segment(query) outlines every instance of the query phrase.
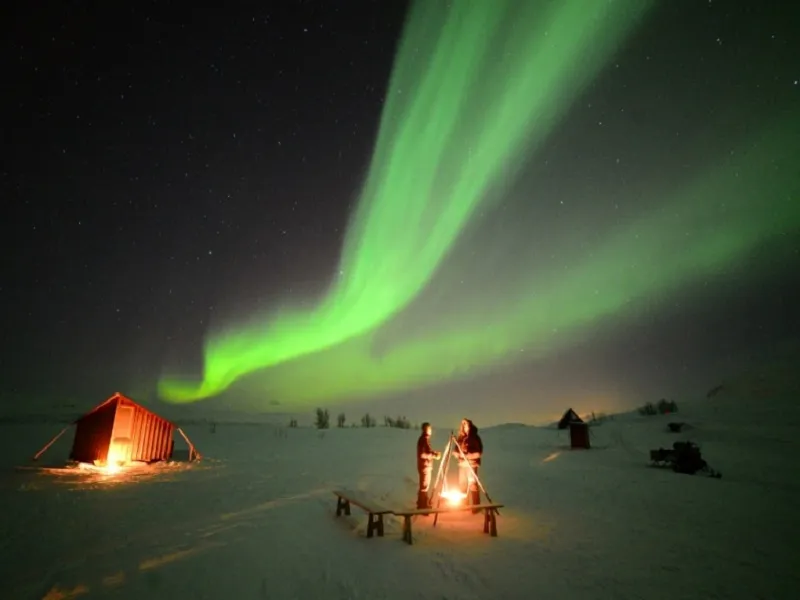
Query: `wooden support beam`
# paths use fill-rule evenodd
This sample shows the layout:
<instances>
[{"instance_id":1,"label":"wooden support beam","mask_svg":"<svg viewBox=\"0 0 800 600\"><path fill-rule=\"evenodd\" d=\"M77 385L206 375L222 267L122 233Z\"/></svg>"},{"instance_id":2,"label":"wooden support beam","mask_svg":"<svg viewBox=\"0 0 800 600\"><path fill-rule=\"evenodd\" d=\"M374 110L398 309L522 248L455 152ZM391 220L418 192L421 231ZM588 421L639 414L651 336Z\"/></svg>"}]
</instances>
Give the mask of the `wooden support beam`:
<instances>
[{"instance_id":1,"label":"wooden support beam","mask_svg":"<svg viewBox=\"0 0 800 600\"><path fill-rule=\"evenodd\" d=\"M200 460L202 457L188 437L182 430L179 426L177 430L183 438L187 444L189 448L189 461Z\"/></svg>"},{"instance_id":2,"label":"wooden support beam","mask_svg":"<svg viewBox=\"0 0 800 600\"><path fill-rule=\"evenodd\" d=\"M41 449L34 455L33 459L34 461L38 460L40 456L50 448L69 428L73 424L70 424L64 428L53 438Z\"/></svg>"}]
</instances>

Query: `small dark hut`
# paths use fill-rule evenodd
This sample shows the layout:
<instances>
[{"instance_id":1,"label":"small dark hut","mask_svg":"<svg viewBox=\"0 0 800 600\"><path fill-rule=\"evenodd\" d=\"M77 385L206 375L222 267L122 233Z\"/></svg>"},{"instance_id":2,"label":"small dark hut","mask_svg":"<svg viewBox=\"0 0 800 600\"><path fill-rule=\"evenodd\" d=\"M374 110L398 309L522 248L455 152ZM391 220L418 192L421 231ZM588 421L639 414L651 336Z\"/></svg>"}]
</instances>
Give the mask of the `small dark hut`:
<instances>
[{"instance_id":1,"label":"small dark hut","mask_svg":"<svg viewBox=\"0 0 800 600\"><path fill-rule=\"evenodd\" d=\"M566 429L572 423L585 423L577 414L573 409L569 408L564 414L561 419L558 423L557 427L561 430Z\"/></svg>"},{"instance_id":2,"label":"small dark hut","mask_svg":"<svg viewBox=\"0 0 800 600\"><path fill-rule=\"evenodd\" d=\"M574 449L590 449L590 441L589 428L588 424L584 422L572 408L569 408L562 417L557 426L559 430L561 430L569 428L570 434L570 446Z\"/></svg>"},{"instance_id":3,"label":"small dark hut","mask_svg":"<svg viewBox=\"0 0 800 600\"><path fill-rule=\"evenodd\" d=\"M590 441L590 436L589 425L582 421L580 422L572 422L569 424L570 436L570 445L572 449L590 449L591 446Z\"/></svg>"}]
</instances>

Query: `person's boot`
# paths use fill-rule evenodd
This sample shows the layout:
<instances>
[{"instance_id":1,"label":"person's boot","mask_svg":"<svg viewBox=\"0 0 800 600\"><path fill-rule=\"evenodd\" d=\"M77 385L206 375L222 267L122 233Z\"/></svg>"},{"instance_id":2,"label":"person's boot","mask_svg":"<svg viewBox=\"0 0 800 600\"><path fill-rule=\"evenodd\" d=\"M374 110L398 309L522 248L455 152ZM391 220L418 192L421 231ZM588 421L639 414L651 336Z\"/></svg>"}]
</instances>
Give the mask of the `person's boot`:
<instances>
[{"instance_id":1,"label":"person's boot","mask_svg":"<svg viewBox=\"0 0 800 600\"><path fill-rule=\"evenodd\" d=\"M473 490L471 496L472 494L472 504L475 505L479 505L480 503L480 491L478 490ZM474 509L472 510L473 514L477 514L481 512L480 509Z\"/></svg>"},{"instance_id":2,"label":"person's boot","mask_svg":"<svg viewBox=\"0 0 800 600\"><path fill-rule=\"evenodd\" d=\"M423 491L419 491L418 494L417 505L417 509L425 509L429 508L429 501L427 492Z\"/></svg>"}]
</instances>

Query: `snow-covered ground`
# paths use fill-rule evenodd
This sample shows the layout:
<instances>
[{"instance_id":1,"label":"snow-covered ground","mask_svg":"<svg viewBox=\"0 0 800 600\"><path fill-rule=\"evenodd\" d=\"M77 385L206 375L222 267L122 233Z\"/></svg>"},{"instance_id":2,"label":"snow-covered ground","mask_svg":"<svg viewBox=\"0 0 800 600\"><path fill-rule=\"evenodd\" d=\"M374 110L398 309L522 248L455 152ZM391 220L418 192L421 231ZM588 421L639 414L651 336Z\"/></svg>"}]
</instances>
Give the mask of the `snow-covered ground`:
<instances>
[{"instance_id":1,"label":"snow-covered ground","mask_svg":"<svg viewBox=\"0 0 800 600\"><path fill-rule=\"evenodd\" d=\"M176 463L114 476L88 472L17 469L60 428L56 425L5 425L0 428L3 521L0 542L0 596L10 599L116 598L223 599L504 599L586 599L795 598L800 584L798 499L800 495L798 387L782 377L776 381L751 378L729 385L713 398L679 403L678 416L620 415L592 429L592 451L569 451L567 431L514 425L481 430L486 450L482 479L492 498L507 505L498 519L499 538L482 534L482 517L461 513L442 516L434 530L429 517L414 523L415 545L401 543L399 521L389 517L385 538L365 539L366 516L355 507L351 516L336 518L332 489L342 486L362 490L385 504L410 507L415 499L414 449L417 432L383 428L318 431L261 425L187 426L186 431L206 458L196 466ZM678 438L699 441L705 459L724 476L719 480L648 468L649 449L669 446ZM45 454L46 462L63 462L72 440L72 431ZM665 431L668 420L686 421L693 428L678 436ZM434 432L434 444L443 448L447 432Z\"/></svg>"}]
</instances>

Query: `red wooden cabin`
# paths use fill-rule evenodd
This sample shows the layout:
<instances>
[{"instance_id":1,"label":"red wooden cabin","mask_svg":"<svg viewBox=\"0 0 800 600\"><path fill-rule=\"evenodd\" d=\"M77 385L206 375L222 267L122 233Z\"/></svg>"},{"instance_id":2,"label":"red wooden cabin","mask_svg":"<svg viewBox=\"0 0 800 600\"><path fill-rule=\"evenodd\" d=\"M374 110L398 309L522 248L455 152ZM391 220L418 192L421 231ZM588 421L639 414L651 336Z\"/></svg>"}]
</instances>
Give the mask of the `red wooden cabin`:
<instances>
[{"instance_id":1,"label":"red wooden cabin","mask_svg":"<svg viewBox=\"0 0 800 600\"><path fill-rule=\"evenodd\" d=\"M136 461L149 463L169 459L172 454L175 425L119 393L115 394L76 421L76 432L69 458L74 461L95 464L123 464Z\"/></svg>"}]
</instances>

